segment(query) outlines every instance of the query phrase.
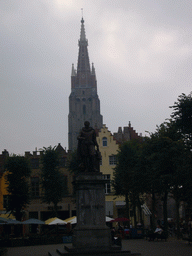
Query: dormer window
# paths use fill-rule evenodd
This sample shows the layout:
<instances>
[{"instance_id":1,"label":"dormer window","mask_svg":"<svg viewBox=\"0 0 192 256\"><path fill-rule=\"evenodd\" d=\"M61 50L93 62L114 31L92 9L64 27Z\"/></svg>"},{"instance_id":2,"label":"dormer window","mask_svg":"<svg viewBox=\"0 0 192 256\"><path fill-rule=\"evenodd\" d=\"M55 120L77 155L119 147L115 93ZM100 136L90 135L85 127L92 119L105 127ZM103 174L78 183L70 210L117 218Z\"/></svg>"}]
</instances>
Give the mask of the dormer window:
<instances>
[{"instance_id":1,"label":"dormer window","mask_svg":"<svg viewBox=\"0 0 192 256\"><path fill-rule=\"evenodd\" d=\"M106 147L107 145L107 138L105 137L102 138L102 143L103 147Z\"/></svg>"}]
</instances>

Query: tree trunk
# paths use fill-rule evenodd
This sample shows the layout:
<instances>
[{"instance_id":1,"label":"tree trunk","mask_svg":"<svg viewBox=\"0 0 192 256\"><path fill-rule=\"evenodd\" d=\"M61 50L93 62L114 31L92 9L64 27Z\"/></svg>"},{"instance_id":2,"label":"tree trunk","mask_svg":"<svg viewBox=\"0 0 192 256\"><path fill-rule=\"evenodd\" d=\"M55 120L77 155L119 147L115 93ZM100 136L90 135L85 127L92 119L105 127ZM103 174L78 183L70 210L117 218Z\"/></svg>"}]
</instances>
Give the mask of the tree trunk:
<instances>
[{"instance_id":1,"label":"tree trunk","mask_svg":"<svg viewBox=\"0 0 192 256\"><path fill-rule=\"evenodd\" d=\"M155 212L156 208L155 210L156 206L156 199L154 191L152 191L152 209L151 224L151 229L154 230L155 230L155 225L156 227L155 222Z\"/></svg>"},{"instance_id":2,"label":"tree trunk","mask_svg":"<svg viewBox=\"0 0 192 256\"><path fill-rule=\"evenodd\" d=\"M137 223L136 212L136 204L134 202L133 207L134 221L134 227L136 228L137 227Z\"/></svg>"},{"instance_id":3,"label":"tree trunk","mask_svg":"<svg viewBox=\"0 0 192 256\"><path fill-rule=\"evenodd\" d=\"M16 220L21 221L22 217L22 213L20 208L16 208L15 212L15 216Z\"/></svg>"},{"instance_id":4,"label":"tree trunk","mask_svg":"<svg viewBox=\"0 0 192 256\"><path fill-rule=\"evenodd\" d=\"M143 225L141 226L145 226L142 224L144 224L142 214L141 202L139 196L138 197L138 207L139 211L140 223Z\"/></svg>"},{"instance_id":5,"label":"tree trunk","mask_svg":"<svg viewBox=\"0 0 192 256\"><path fill-rule=\"evenodd\" d=\"M177 239L179 239L181 235L180 232L180 218L179 213L180 201L178 196L176 194L175 198L176 208L176 220L177 234Z\"/></svg>"},{"instance_id":6,"label":"tree trunk","mask_svg":"<svg viewBox=\"0 0 192 256\"><path fill-rule=\"evenodd\" d=\"M126 217L129 219L130 218L129 213L129 202L128 193L125 194L126 204Z\"/></svg>"},{"instance_id":7,"label":"tree trunk","mask_svg":"<svg viewBox=\"0 0 192 256\"><path fill-rule=\"evenodd\" d=\"M54 203L54 209L53 209L55 217L58 217L57 208L57 203Z\"/></svg>"},{"instance_id":8,"label":"tree trunk","mask_svg":"<svg viewBox=\"0 0 192 256\"><path fill-rule=\"evenodd\" d=\"M168 232L168 228L167 213L167 203L168 195L168 191L165 191L163 198L163 208L164 222L164 230L167 234Z\"/></svg>"}]
</instances>

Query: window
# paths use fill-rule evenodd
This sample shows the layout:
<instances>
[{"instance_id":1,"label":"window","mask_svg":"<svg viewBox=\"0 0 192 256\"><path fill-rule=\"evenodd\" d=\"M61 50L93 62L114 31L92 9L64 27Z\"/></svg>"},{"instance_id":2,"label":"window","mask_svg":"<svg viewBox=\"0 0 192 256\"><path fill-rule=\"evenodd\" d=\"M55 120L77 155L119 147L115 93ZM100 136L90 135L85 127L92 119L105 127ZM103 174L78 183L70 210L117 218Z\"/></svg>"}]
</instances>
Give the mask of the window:
<instances>
[{"instance_id":1,"label":"window","mask_svg":"<svg viewBox=\"0 0 192 256\"><path fill-rule=\"evenodd\" d=\"M68 176L66 175L64 175L64 180L65 192L63 196L63 197L68 196Z\"/></svg>"},{"instance_id":2,"label":"window","mask_svg":"<svg viewBox=\"0 0 192 256\"><path fill-rule=\"evenodd\" d=\"M31 177L31 194L32 198L36 198L39 197L39 177Z\"/></svg>"},{"instance_id":3,"label":"window","mask_svg":"<svg viewBox=\"0 0 192 256\"><path fill-rule=\"evenodd\" d=\"M104 175L104 179L106 180L105 187L105 194L107 194L111 193L111 185L110 178L110 174L106 174L108 175Z\"/></svg>"},{"instance_id":4,"label":"window","mask_svg":"<svg viewBox=\"0 0 192 256\"><path fill-rule=\"evenodd\" d=\"M8 208L8 205L10 196L8 195L3 195L3 208L6 208L4 209Z\"/></svg>"},{"instance_id":5,"label":"window","mask_svg":"<svg viewBox=\"0 0 192 256\"><path fill-rule=\"evenodd\" d=\"M107 139L108 138L104 137L102 139L102 144L104 147L107 146Z\"/></svg>"},{"instance_id":6,"label":"window","mask_svg":"<svg viewBox=\"0 0 192 256\"><path fill-rule=\"evenodd\" d=\"M38 169L39 167L39 159L37 158L32 158L31 161L31 168L34 169Z\"/></svg>"},{"instance_id":7,"label":"window","mask_svg":"<svg viewBox=\"0 0 192 256\"><path fill-rule=\"evenodd\" d=\"M66 163L66 158L64 157L63 156L60 160L60 167L65 167Z\"/></svg>"},{"instance_id":8,"label":"window","mask_svg":"<svg viewBox=\"0 0 192 256\"><path fill-rule=\"evenodd\" d=\"M86 114L86 105L83 105L83 114Z\"/></svg>"},{"instance_id":9,"label":"window","mask_svg":"<svg viewBox=\"0 0 192 256\"><path fill-rule=\"evenodd\" d=\"M117 164L117 160L116 155L112 155L110 156L109 157L109 165L116 165Z\"/></svg>"},{"instance_id":10,"label":"window","mask_svg":"<svg viewBox=\"0 0 192 256\"><path fill-rule=\"evenodd\" d=\"M102 166L102 157L101 155L100 162L100 166Z\"/></svg>"},{"instance_id":11,"label":"window","mask_svg":"<svg viewBox=\"0 0 192 256\"><path fill-rule=\"evenodd\" d=\"M35 212L29 212L29 218L33 218L38 219L38 211L33 211Z\"/></svg>"}]
</instances>

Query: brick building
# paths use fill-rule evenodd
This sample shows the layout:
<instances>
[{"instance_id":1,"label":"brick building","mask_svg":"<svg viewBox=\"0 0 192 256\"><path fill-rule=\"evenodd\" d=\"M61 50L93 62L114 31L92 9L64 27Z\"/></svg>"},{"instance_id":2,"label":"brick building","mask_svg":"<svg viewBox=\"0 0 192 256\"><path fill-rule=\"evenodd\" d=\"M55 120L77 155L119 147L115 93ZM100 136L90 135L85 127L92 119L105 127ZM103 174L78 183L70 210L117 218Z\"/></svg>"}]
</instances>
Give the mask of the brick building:
<instances>
[{"instance_id":1,"label":"brick building","mask_svg":"<svg viewBox=\"0 0 192 256\"><path fill-rule=\"evenodd\" d=\"M30 162L31 170L31 174L29 179L30 193L30 203L24 210L24 218L26 219L31 218L35 218L45 220L51 217L56 217L52 216L53 212L53 205L51 204L42 203L41 175L41 151L34 151L32 152L25 152L25 156ZM61 172L66 176L68 193L62 200L58 205L58 215L61 219L65 219L71 216L76 215L76 207L74 202L72 182L73 180L73 175L67 170L66 166L68 154L64 148L59 143L55 150L59 153L60 166L59 167ZM0 180L0 213L6 213L6 203L9 196L6 190L6 186L5 177L6 173L4 169L4 164L6 158L9 154L5 149L0 156L0 169L1 173Z\"/></svg>"},{"instance_id":2,"label":"brick building","mask_svg":"<svg viewBox=\"0 0 192 256\"><path fill-rule=\"evenodd\" d=\"M26 218L35 218L45 220L51 217L56 217L52 216L53 212L53 205L51 204L42 203L41 197L42 199L41 180L41 151L35 151L31 154L30 152L25 152L25 156L30 160L31 166L31 170L32 168L29 184L30 182L31 197L31 201L29 205L25 210L26 214ZM55 150L59 153L60 167L59 165L60 170L66 177L67 181L68 195L66 195L58 205L58 215L61 219L65 219L71 216L76 214L76 210L74 202L73 193L72 180L73 182L73 175L68 171L66 167L67 159L68 155L65 149L59 143Z\"/></svg>"},{"instance_id":3,"label":"brick building","mask_svg":"<svg viewBox=\"0 0 192 256\"><path fill-rule=\"evenodd\" d=\"M138 135L138 134L133 128L131 125L131 122L129 122L128 126L123 127L123 131L121 126L120 128L119 126L118 130L119 131L113 134L113 135L118 144L121 144L126 141L137 139L141 140L142 138L142 134Z\"/></svg>"}]
</instances>

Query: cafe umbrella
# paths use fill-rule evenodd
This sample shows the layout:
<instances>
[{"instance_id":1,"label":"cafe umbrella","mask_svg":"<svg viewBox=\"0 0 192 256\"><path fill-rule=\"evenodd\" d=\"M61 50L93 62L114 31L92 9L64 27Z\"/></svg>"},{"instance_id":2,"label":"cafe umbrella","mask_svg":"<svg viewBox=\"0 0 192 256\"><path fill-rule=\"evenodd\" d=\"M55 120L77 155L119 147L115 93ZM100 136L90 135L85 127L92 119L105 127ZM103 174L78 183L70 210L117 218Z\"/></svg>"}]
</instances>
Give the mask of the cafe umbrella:
<instances>
[{"instance_id":1,"label":"cafe umbrella","mask_svg":"<svg viewBox=\"0 0 192 256\"><path fill-rule=\"evenodd\" d=\"M45 224L45 222L38 219L32 218L27 220L26 220L21 223L24 224L32 224L41 225Z\"/></svg>"},{"instance_id":2,"label":"cafe umbrella","mask_svg":"<svg viewBox=\"0 0 192 256\"><path fill-rule=\"evenodd\" d=\"M50 225L60 225L67 224L67 222L64 222L66 221L60 219L56 217L52 218L51 218L45 221L45 224Z\"/></svg>"}]
</instances>

